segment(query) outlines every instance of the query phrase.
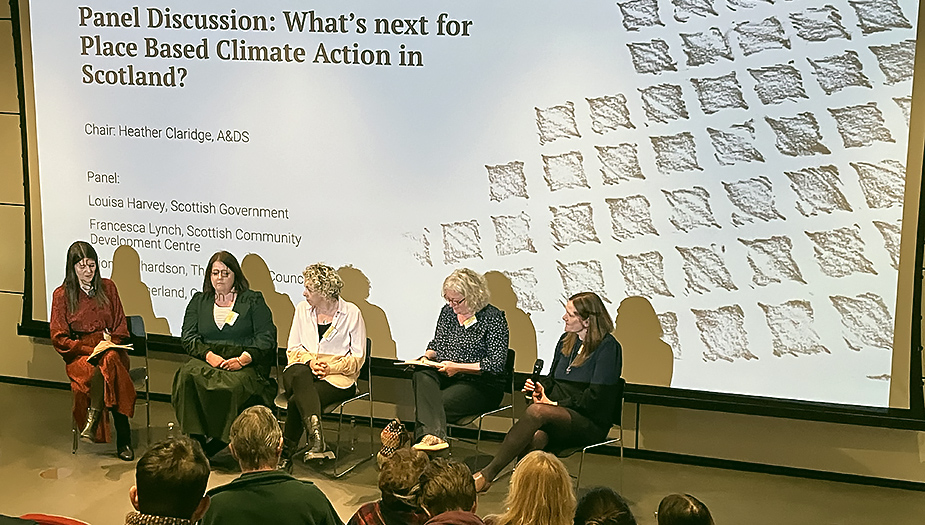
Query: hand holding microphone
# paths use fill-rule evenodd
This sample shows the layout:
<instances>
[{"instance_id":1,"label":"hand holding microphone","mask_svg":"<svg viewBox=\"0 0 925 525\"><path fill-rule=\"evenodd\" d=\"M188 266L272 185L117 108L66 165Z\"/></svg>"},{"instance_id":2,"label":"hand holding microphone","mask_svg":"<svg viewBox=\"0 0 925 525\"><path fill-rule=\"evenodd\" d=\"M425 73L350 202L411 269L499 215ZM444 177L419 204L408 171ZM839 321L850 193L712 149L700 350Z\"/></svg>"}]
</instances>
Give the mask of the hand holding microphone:
<instances>
[{"instance_id":1,"label":"hand holding microphone","mask_svg":"<svg viewBox=\"0 0 925 525\"><path fill-rule=\"evenodd\" d=\"M526 380L523 390L522 390L528 400L533 398L533 393L541 375L544 364L543 359L536 359L531 377Z\"/></svg>"}]
</instances>

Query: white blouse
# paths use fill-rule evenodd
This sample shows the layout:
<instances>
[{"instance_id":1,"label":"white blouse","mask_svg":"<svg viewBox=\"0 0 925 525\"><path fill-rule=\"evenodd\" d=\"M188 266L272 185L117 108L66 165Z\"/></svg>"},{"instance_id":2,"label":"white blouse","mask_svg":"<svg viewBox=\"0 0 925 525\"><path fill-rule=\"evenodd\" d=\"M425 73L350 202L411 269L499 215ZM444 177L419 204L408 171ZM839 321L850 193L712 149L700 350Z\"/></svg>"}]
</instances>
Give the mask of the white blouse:
<instances>
[{"instance_id":1,"label":"white blouse","mask_svg":"<svg viewBox=\"0 0 925 525\"><path fill-rule=\"evenodd\" d=\"M338 388L347 388L355 384L365 359L366 341L367 337L365 324L361 312L357 306L340 298L330 326L323 338L319 337L317 317L317 311L304 300L297 305L289 337L287 351L287 367L296 364L307 364L311 361L328 363L328 375L323 379Z\"/></svg>"}]
</instances>

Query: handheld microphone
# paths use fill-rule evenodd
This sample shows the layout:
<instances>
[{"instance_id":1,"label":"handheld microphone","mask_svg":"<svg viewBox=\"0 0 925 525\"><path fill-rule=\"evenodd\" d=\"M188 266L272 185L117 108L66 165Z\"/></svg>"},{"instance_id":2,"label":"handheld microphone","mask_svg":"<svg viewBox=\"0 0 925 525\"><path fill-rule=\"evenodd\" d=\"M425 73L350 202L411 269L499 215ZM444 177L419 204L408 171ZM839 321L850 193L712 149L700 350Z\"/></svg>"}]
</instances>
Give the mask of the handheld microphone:
<instances>
[{"instance_id":1,"label":"handheld microphone","mask_svg":"<svg viewBox=\"0 0 925 525\"><path fill-rule=\"evenodd\" d=\"M534 384L537 384L541 375L544 364L543 359L537 359L534 364L533 371L530 378ZM528 400L532 398L532 393L529 393L524 395Z\"/></svg>"}]
</instances>

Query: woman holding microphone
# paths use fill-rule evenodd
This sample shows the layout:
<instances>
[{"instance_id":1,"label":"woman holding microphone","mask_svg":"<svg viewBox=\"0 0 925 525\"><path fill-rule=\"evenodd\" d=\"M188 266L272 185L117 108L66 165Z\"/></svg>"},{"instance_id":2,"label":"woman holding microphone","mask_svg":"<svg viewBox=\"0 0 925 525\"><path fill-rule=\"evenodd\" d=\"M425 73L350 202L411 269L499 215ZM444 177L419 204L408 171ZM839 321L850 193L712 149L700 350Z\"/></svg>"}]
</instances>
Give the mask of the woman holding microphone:
<instances>
[{"instance_id":1,"label":"woman holding microphone","mask_svg":"<svg viewBox=\"0 0 925 525\"><path fill-rule=\"evenodd\" d=\"M611 334L614 325L600 297L591 292L583 292L572 296L567 303L563 317L565 332L559 339L548 376L535 383L528 378L523 391L531 394L533 402L506 435L497 454L486 467L474 475L477 491L485 491L504 466L517 457L533 450L560 450L568 447L594 443L604 438L611 427L615 403L619 403L617 389L622 369L622 354L620 345Z\"/></svg>"}]
</instances>

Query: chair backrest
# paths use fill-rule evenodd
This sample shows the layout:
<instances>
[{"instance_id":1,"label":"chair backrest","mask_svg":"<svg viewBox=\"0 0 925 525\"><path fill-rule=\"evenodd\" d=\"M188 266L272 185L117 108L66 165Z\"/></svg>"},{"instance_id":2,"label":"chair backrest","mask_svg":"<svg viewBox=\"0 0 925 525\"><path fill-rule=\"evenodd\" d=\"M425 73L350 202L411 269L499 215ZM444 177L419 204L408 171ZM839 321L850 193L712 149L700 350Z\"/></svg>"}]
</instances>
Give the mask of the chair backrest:
<instances>
[{"instance_id":1,"label":"chair backrest","mask_svg":"<svg viewBox=\"0 0 925 525\"><path fill-rule=\"evenodd\" d=\"M130 355L147 356L147 335L145 329L144 320L142 316L136 315L126 316L127 325L130 336L130 340L134 349L128 352Z\"/></svg>"},{"instance_id":2,"label":"chair backrest","mask_svg":"<svg viewBox=\"0 0 925 525\"><path fill-rule=\"evenodd\" d=\"M366 346L365 359L359 374L358 381L363 380L367 382L367 391L371 394L371 359L371 341L368 337L366 340Z\"/></svg>"},{"instance_id":3,"label":"chair backrest","mask_svg":"<svg viewBox=\"0 0 925 525\"><path fill-rule=\"evenodd\" d=\"M506 384L510 385L510 391L513 396L515 389L513 382L514 378L514 370L516 355L513 349L509 348L507 351L504 376Z\"/></svg>"},{"instance_id":4,"label":"chair backrest","mask_svg":"<svg viewBox=\"0 0 925 525\"><path fill-rule=\"evenodd\" d=\"M624 378L620 377L617 384L617 392L616 390L617 401L614 406L612 417L613 415L612 424L614 426L622 426L622 417L624 405L624 395L626 382Z\"/></svg>"}]
</instances>

